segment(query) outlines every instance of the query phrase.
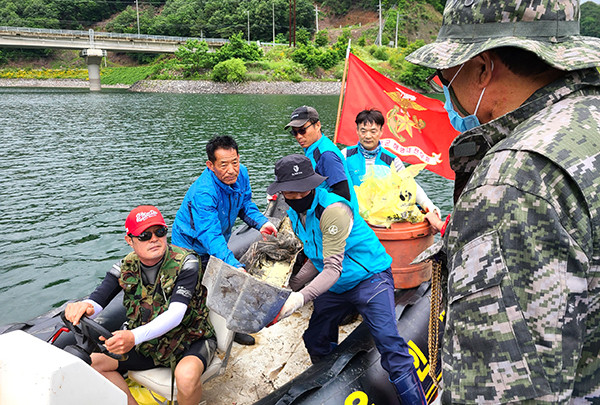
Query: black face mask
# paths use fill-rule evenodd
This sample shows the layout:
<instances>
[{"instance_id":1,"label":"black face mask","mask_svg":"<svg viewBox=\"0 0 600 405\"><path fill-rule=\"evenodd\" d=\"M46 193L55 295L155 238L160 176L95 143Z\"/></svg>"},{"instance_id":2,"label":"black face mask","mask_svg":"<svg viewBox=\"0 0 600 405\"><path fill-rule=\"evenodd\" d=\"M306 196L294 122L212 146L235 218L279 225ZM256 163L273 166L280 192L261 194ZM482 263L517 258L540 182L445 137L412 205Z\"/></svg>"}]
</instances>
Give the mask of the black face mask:
<instances>
[{"instance_id":1,"label":"black face mask","mask_svg":"<svg viewBox=\"0 0 600 405\"><path fill-rule=\"evenodd\" d=\"M300 199L285 199L286 203L295 211L300 214L306 212L311 206L313 202L315 196L315 192L313 189L309 194L304 197Z\"/></svg>"}]
</instances>

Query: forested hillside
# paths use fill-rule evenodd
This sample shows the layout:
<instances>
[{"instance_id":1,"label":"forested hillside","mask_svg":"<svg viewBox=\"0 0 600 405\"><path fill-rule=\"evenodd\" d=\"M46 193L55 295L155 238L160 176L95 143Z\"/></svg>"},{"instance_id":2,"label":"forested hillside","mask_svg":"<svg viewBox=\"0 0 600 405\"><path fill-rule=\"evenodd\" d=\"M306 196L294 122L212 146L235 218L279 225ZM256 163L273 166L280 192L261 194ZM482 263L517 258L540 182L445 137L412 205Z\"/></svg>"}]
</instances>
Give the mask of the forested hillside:
<instances>
[{"instance_id":1,"label":"forested hillside","mask_svg":"<svg viewBox=\"0 0 600 405\"><path fill-rule=\"evenodd\" d=\"M282 41L289 37L291 0L79 0L0 0L0 25L60 29L81 29L96 28L115 32L138 33L138 14L140 31L144 34L227 38L236 33L249 31L252 40L273 41L273 30ZM316 32L316 11L320 13L318 17L342 16L353 10L359 9L377 11L379 0L323 0L316 3L310 0L294 0L296 27L305 29L313 36ZM409 20L417 24L420 18L432 17L426 14L413 15L415 4L430 4L437 13L443 12L444 0L382 0L382 8L387 28L391 26L395 29L396 11L401 15L401 31L407 28ZM600 4L588 1L581 5L581 29L583 35L600 36Z\"/></svg>"},{"instance_id":2,"label":"forested hillside","mask_svg":"<svg viewBox=\"0 0 600 405\"><path fill-rule=\"evenodd\" d=\"M144 34L201 37L219 37L226 38L238 32L247 33L249 23L251 40L273 41L273 20L276 35L283 41L288 38L290 22L290 0L139 0L136 5L135 0L0 0L0 25L60 29L81 29L96 28L114 32L137 33L138 28L137 21L139 13L140 32ZM341 16L348 13L351 9L359 9L377 11L379 0L325 0L316 4L320 19L328 15ZM295 19L297 29L303 28L313 35L316 30L315 2L307 0L295 0ZM410 18L412 14L410 10L413 3L431 4L439 13L443 8L443 0L382 0L384 16L391 10L399 10L402 15Z\"/></svg>"},{"instance_id":3,"label":"forested hillside","mask_svg":"<svg viewBox=\"0 0 600 405\"><path fill-rule=\"evenodd\" d=\"M342 75L347 44L352 39L353 52L373 67L389 77L410 87L426 89L425 80L432 70L407 63L403 58L413 50L435 39L442 22L443 0L382 0L383 31L379 39L378 0L321 0L315 3L309 0L295 0L295 14L296 30L290 33L290 0L0 0L0 25L57 29L75 29L130 33L139 34L180 36L203 38L229 38L231 43L215 52L210 52L205 41L191 41L173 55L109 54L101 73L103 83L131 83L143 79L208 79L220 81L269 80L295 81L321 79L338 81ZM77 51L53 50L25 50L0 48L0 78L87 78L86 66ZM600 5L587 0L581 7L581 30L583 35L600 36ZM272 43L274 35L277 43L286 44L294 37L295 46L260 47L256 41Z\"/></svg>"}]
</instances>

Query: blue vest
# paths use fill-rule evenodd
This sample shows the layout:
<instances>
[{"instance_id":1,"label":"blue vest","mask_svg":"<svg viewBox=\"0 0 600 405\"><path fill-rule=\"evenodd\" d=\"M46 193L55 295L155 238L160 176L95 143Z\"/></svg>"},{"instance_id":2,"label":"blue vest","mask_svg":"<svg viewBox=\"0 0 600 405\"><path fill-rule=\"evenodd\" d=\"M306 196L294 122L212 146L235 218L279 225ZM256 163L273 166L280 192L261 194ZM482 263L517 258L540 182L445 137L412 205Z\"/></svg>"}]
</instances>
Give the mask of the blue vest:
<instances>
[{"instance_id":1,"label":"blue vest","mask_svg":"<svg viewBox=\"0 0 600 405\"><path fill-rule=\"evenodd\" d=\"M355 186L359 186L363 183L363 178L366 172L366 165L364 156L360 151L358 145L357 145L346 148L346 164L352 181ZM391 153L387 151L382 147L376 157L374 164L378 165L382 165L390 167L395 159L395 156Z\"/></svg>"},{"instance_id":2,"label":"blue vest","mask_svg":"<svg viewBox=\"0 0 600 405\"><path fill-rule=\"evenodd\" d=\"M356 208L349 204L352 209L354 217L353 226L347 239L342 266L341 276L329 290L335 293L342 293L351 289L364 280L391 267L392 259L386 252L374 232L360 216ZM292 224L295 233L304 245L304 252L320 273L323 269L323 235L320 229L320 219L325 208L336 202L348 203L344 198L320 188L316 188L313 204L306 214L306 225L303 226L298 214L290 208L287 212Z\"/></svg>"},{"instance_id":3,"label":"blue vest","mask_svg":"<svg viewBox=\"0 0 600 405\"><path fill-rule=\"evenodd\" d=\"M306 155L310 160L314 168L317 173L323 175L317 171L317 165L323 153L327 151L330 151L336 154L341 160L348 183L350 194L352 204L358 206L357 201L351 176L346 165L346 160L339 149L330 139L323 135L322 135L320 139L304 150ZM319 187L331 192L331 188L326 180Z\"/></svg>"}]
</instances>

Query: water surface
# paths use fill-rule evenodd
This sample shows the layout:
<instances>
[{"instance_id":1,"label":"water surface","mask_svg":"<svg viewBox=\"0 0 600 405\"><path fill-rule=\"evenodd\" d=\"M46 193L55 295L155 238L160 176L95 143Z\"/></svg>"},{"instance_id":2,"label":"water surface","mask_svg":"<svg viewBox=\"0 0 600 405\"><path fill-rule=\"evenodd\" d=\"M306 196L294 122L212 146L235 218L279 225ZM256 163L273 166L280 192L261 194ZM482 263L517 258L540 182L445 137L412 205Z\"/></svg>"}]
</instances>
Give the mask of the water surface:
<instances>
[{"instance_id":1,"label":"water surface","mask_svg":"<svg viewBox=\"0 0 600 405\"><path fill-rule=\"evenodd\" d=\"M337 96L155 94L105 90L92 94L86 89L36 89L0 88L0 229L4 230L0 244L0 325L29 319L65 302L89 294L112 265L131 250L124 240L123 223L128 212L137 205L150 204L158 206L170 226L186 190L206 166L205 144L213 135L231 135L239 142L242 163L248 167L255 201L261 210L266 206L266 188L274 178L273 165L276 160L289 153L302 153L300 147L283 127L294 108L304 104L313 105L320 113L324 133L332 138L338 102ZM447 214L451 208L451 182L424 170L417 179L433 201Z\"/></svg>"}]
</instances>

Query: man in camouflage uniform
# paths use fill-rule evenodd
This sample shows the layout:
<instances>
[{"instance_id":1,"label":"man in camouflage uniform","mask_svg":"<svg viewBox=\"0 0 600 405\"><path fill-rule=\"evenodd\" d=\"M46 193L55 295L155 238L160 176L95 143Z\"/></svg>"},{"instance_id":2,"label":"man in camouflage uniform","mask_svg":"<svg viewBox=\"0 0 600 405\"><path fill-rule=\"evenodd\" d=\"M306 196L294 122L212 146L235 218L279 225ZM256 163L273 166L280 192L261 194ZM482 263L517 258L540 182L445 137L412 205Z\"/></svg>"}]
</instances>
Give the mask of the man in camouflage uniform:
<instances>
[{"instance_id":1,"label":"man in camouflage uniform","mask_svg":"<svg viewBox=\"0 0 600 405\"><path fill-rule=\"evenodd\" d=\"M127 354L126 358L118 361L104 354L92 353L92 366L126 393L130 405L137 404L121 374L131 370L144 370L160 366L173 367L177 389L177 400L179 404L198 404L202 394L201 376L214 354L216 346L213 329L208 319L208 309L205 304L206 290L200 283L201 274L197 257L192 252L167 243L167 227L159 210L153 206L139 206L130 212L125 223L126 231L125 240L134 250L111 269L102 282L87 300L68 304L65 310L65 317L76 325L84 314L93 318L123 289L123 303L127 312L128 329L116 331L105 343L107 350L115 354Z\"/></svg>"},{"instance_id":2,"label":"man in camouflage uniform","mask_svg":"<svg viewBox=\"0 0 600 405\"><path fill-rule=\"evenodd\" d=\"M447 315L443 345L443 403L600 403L600 180L600 76L596 66L600 65L600 39L579 37L579 1L573 0L494 1L490 0L448 0L444 13L443 25L436 41L408 55L408 61L435 69L447 96L446 106L453 125L462 131L450 147L450 162L456 174L454 211L440 245L447 258L447 287L445 293Z\"/></svg>"}]
</instances>

